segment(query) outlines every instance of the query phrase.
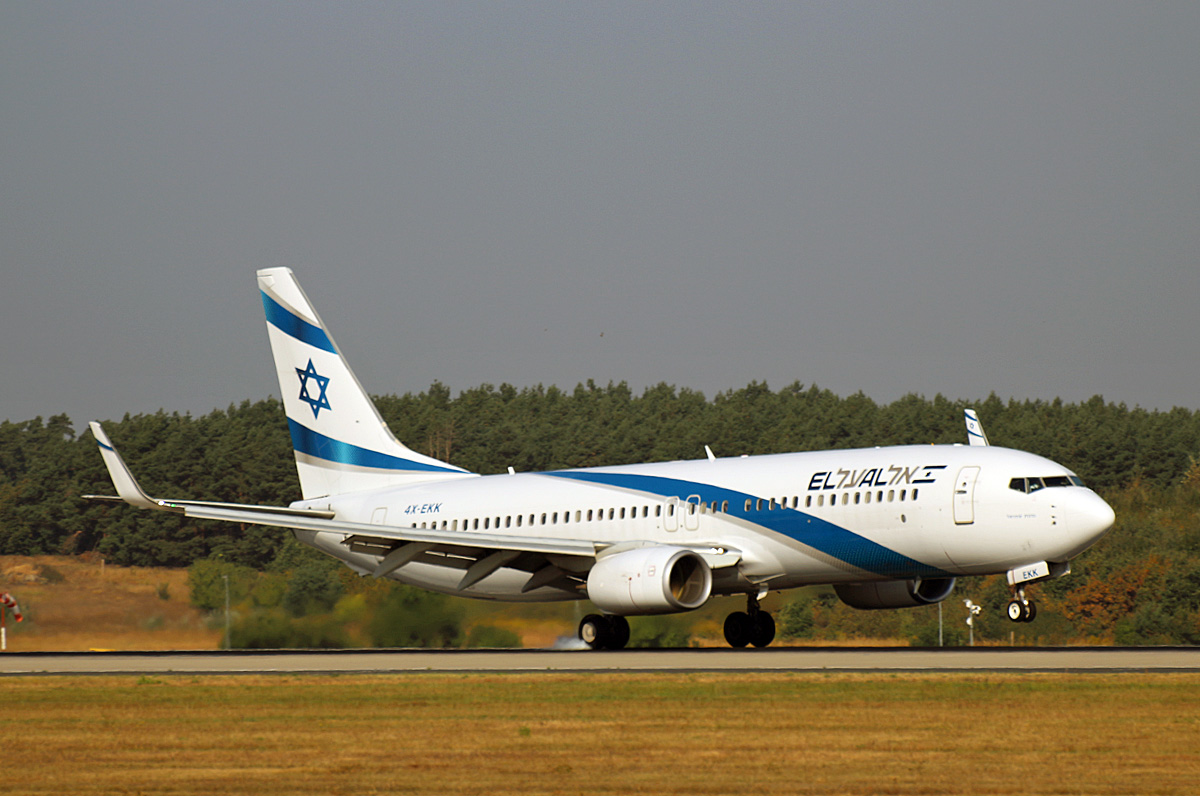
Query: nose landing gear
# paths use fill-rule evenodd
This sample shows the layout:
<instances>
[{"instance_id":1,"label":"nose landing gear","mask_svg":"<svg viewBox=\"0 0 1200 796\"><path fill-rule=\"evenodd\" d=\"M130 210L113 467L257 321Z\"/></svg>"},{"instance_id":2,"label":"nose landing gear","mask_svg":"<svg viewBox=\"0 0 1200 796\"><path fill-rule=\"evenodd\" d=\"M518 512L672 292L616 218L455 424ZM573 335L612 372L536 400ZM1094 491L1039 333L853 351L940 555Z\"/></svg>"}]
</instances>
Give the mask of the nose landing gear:
<instances>
[{"instance_id":1,"label":"nose landing gear","mask_svg":"<svg viewBox=\"0 0 1200 796\"><path fill-rule=\"evenodd\" d=\"M732 647L743 648L751 644L756 647L767 647L775 638L775 623L770 614L760 608L757 595L747 594L747 608L745 612L737 611L728 615L724 624L724 633L726 640Z\"/></svg>"},{"instance_id":2,"label":"nose landing gear","mask_svg":"<svg viewBox=\"0 0 1200 796\"><path fill-rule=\"evenodd\" d=\"M1026 597L1024 588L1014 588L1014 598L1007 605L1007 617L1014 622L1028 623L1033 621L1037 614L1036 605L1032 600Z\"/></svg>"}]
</instances>

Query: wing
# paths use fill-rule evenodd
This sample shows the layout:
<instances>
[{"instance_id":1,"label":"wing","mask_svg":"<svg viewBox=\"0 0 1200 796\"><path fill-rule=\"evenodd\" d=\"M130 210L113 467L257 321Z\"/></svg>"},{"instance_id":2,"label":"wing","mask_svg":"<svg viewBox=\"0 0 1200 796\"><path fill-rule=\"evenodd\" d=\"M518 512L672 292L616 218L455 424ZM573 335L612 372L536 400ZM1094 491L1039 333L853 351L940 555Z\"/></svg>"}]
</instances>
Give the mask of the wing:
<instances>
[{"instance_id":1,"label":"wing","mask_svg":"<svg viewBox=\"0 0 1200 796\"><path fill-rule=\"evenodd\" d=\"M118 495L85 495L85 499L119 501L141 508L172 512L192 518L341 534L343 544L352 551L380 557L374 569L363 572L379 578L387 575L405 564L417 560L464 571L457 588L465 589L503 567L526 571L530 577L521 590L525 593L546 585L573 592L582 590L589 568L612 544L606 541L507 535L371 524L338 520L332 511L270 506L153 498L143 490L99 424L93 421L90 425ZM740 556L728 550L714 550L705 547L695 550L715 568L735 565Z\"/></svg>"}]
</instances>

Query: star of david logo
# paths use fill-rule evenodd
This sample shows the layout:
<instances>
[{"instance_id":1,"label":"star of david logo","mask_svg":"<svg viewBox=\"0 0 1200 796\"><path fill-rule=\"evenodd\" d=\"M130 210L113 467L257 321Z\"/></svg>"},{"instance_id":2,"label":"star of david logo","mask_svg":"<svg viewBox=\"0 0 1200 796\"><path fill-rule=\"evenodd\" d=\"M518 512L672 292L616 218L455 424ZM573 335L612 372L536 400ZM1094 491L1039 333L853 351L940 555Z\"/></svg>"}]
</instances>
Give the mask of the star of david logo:
<instances>
[{"instance_id":1,"label":"star of david logo","mask_svg":"<svg viewBox=\"0 0 1200 796\"><path fill-rule=\"evenodd\" d=\"M299 396L300 400L310 405L313 411L314 418L318 417L320 409L326 409L332 411L326 395L326 391L330 378L318 374L310 357L306 370L295 369L300 380L301 388ZM314 398L310 392L310 385L313 381L319 389L319 397Z\"/></svg>"}]
</instances>

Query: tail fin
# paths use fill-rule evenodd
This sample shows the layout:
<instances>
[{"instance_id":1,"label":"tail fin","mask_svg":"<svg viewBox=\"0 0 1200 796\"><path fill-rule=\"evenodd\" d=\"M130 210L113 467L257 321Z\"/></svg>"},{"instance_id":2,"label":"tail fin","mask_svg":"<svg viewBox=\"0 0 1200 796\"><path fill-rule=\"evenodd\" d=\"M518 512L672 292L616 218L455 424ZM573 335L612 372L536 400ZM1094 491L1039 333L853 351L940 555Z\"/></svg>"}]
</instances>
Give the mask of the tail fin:
<instances>
[{"instance_id":1,"label":"tail fin","mask_svg":"<svg viewBox=\"0 0 1200 796\"><path fill-rule=\"evenodd\" d=\"M258 270L258 281L283 401L291 435L303 495L305 499L368 489L468 476L470 472L410 450L392 435L369 397L356 378L290 269L282 267Z\"/></svg>"}]
</instances>

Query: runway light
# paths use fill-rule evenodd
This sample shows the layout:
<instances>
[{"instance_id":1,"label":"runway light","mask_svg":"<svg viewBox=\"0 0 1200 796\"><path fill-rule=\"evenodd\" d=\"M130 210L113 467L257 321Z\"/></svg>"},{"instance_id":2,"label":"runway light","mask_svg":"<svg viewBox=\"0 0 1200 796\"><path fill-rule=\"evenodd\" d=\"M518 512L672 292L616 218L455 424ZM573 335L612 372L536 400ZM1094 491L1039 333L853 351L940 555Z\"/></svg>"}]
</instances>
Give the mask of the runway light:
<instances>
[{"instance_id":1,"label":"runway light","mask_svg":"<svg viewBox=\"0 0 1200 796\"><path fill-rule=\"evenodd\" d=\"M968 616L965 622L969 628L970 647L974 645L973 638L973 630L974 618L980 614L982 610L982 606L975 604L969 599L962 600L968 611Z\"/></svg>"}]
</instances>

